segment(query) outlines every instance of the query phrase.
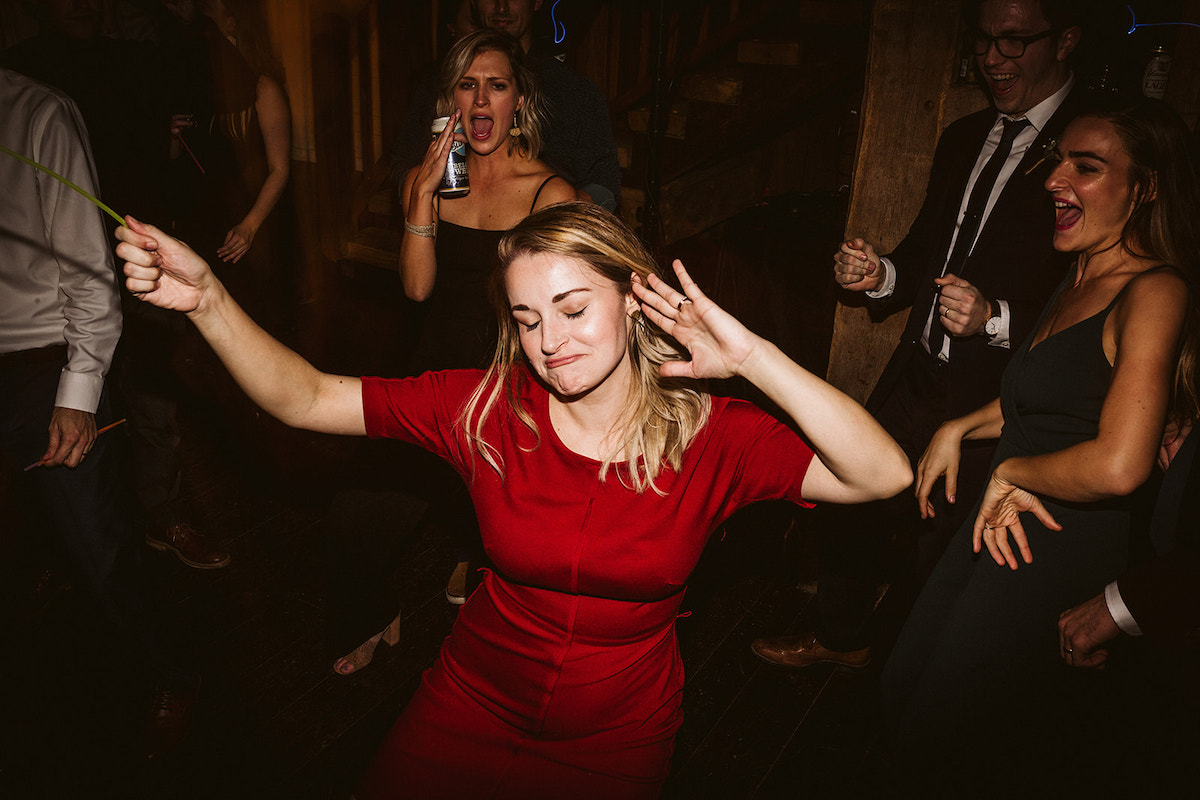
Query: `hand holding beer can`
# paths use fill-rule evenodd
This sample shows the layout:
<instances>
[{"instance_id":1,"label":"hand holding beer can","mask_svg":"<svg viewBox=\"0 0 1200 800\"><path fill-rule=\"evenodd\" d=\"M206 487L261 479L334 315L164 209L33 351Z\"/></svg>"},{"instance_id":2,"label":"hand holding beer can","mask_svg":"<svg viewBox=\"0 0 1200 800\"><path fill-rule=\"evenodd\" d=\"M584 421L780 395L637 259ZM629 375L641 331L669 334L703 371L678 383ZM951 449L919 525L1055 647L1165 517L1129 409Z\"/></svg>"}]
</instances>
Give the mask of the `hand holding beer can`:
<instances>
[{"instance_id":1,"label":"hand holding beer can","mask_svg":"<svg viewBox=\"0 0 1200 800\"><path fill-rule=\"evenodd\" d=\"M465 196L470 191L467 162L467 146L465 141L454 140L448 156L445 172L439 190L439 194L442 198L449 199ZM434 118L431 128L432 132L435 137L443 132L450 119L449 115ZM462 123L458 122L454 130L456 134L465 132Z\"/></svg>"}]
</instances>

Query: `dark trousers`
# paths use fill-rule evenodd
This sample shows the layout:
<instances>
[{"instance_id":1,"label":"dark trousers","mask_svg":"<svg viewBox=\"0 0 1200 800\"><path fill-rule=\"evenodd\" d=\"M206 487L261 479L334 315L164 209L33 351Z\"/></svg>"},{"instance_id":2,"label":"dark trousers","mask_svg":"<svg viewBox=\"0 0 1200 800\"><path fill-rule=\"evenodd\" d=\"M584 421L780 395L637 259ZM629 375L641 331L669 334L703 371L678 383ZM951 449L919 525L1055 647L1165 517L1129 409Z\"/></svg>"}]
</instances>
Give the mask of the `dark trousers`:
<instances>
[{"instance_id":1,"label":"dark trousers","mask_svg":"<svg viewBox=\"0 0 1200 800\"><path fill-rule=\"evenodd\" d=\"M936 515L930 520L920 520L912 487L887 500L852 506L826 506L822 511L820 563L813 625L819 641L830 649L842 651L858 650L871 644L870 622L879 584L912 576L920 583L927 577L984 486L995 442L964 444L955 505L946 504L943 485L939 484L932 493ZM904 375L876 412L877 420L905 451L914 469L935 431L946 419L946 369L922 350L913 356Z\"/></svg>"},{"instance_id":2,"label":"dark trousers","mask_svg":"<svg viewBox=\"0 0 1200 800\"><path fill-rule=\"evenodd\" d=\"M91 451L78 467L40 467L17 475L24 496L33 502L34 531L50 533L88 587L100 611L113 628L114 633L128 643L132 664L142 665L154 680L181 680L187 677L160 645L153 620L155 609L149 598L143 567L144 546L129 522L122 486L127 479L122 450L123 433L120 428L99 437ZM58 382L64 360L33 363L0 363L0 444L9 460L21 467L36 462L45 452ZM98 428L112 421L107 396L103 397L95 418Z\"/></svg>"},{"instance_id":3,"label":"dark trousers","mask_svg":"<svg viewBox=\"0 0 1200 800\"><path fill-rule=\"evenodd\" d=\"M173 365L188 324L184 316L134 300L125 307L125 327L114 367L121 401L128 421L128 432L132 453L133 487L138 506L152 525L165 527L184 521L184 516L178 507L181 482L180 430L178 420L179 399L182 391Z\"/></svg>"}]
</instances>

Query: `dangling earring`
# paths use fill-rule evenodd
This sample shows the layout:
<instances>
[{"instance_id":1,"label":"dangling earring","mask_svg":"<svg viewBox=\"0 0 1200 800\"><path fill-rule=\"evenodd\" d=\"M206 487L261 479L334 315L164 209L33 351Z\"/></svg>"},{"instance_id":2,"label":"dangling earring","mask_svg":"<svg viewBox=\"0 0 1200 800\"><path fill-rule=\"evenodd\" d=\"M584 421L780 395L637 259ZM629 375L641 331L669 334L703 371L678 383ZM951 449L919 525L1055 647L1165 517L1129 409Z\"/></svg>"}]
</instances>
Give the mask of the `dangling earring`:
<instances>
[{"instance_id":1,"label":"dangling earring","mask_svg":"<svg viewBox=\"0 0 1200 800\"><path fill-rule=\"evenodd\" d=\"M510 136L515 138L520 137L522 132L519 123L519 118L520 110L518 109L514 114L513 126L511 127L509 132Z\"/></svg>"}]
</instances>

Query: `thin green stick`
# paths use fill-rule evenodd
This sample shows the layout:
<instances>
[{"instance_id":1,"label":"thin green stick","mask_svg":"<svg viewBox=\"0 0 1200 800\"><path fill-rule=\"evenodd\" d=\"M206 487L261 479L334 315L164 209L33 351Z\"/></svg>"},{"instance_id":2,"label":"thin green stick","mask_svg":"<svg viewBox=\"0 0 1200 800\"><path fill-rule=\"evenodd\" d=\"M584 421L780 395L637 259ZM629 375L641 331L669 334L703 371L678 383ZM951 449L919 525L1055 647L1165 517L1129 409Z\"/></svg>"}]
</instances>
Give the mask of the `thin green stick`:
<instances>
[{"instance_id":1,"label":"thin green stick","mask_svg":"<svg viewBox=\"0 0 1200 800\"><path fill-rule=\"evenodd\" d=\"M107 205L91 194L74 183L48 168L20 154L0 145L0 151L9 155L36 169L49 175L86 198L102 210L114 218L124 227L128 227L123 218Z\"/></svg>"}]
</instances>

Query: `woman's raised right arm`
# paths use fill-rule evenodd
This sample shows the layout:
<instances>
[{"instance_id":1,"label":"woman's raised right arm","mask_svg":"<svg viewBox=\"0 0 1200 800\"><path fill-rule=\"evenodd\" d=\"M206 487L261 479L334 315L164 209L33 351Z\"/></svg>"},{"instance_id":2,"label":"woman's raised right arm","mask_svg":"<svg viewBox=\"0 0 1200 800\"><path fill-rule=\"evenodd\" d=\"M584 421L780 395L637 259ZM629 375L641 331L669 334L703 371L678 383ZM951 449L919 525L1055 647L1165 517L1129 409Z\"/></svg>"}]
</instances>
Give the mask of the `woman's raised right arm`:
<instances>
[{"instance_id":1,"label":"woman's raised right arm","mask_svg":"<svg viewBox=\"0 0 1200 800\"><path fill-rule=\"evenodd\" d=\"M127 216L128 228L118 228L117 256L125 261L126 288L145 303L186 313L243 390L260 407L289 426L327 433L365 435L361 382L358 378L323 373L260 328L237 304L201 258L185 244L158 229Z\"/></svg>"},{"instance_id":2,"label":"woman's raised right arm","mask_svg":"<svg viewBox=\"0 0 1200 800\"><path fill-rule=\"evenodd\" d=\"M934 516L933 504L928 500L934 485L939 478L945 476L944 489L947 502L953 505L956 501L957 483L962 441L996 439L1000 436L1003 420L999 397L988 404L965 416L949 420L939 427L919 460L915 485L915 493L921 517L927 519Z\"/></svg>"},{"instance_id":3,"label":"woman's raised right arm","mask_svg":"<svg viewBox=\"0 0 1200 800\"><path fill-rule=\"evenodd\" d=\"M454 141L454 129L460 114L455 112L440 135L433 140L422 163L408 171L400 192L405 228L401 242L399 269L405 294L411 300L420 302L429 298L435 285L437 269L435 246L437 216L435 212L434 200L445 172L450 151Z\"/></svg>"}]
</instances>

